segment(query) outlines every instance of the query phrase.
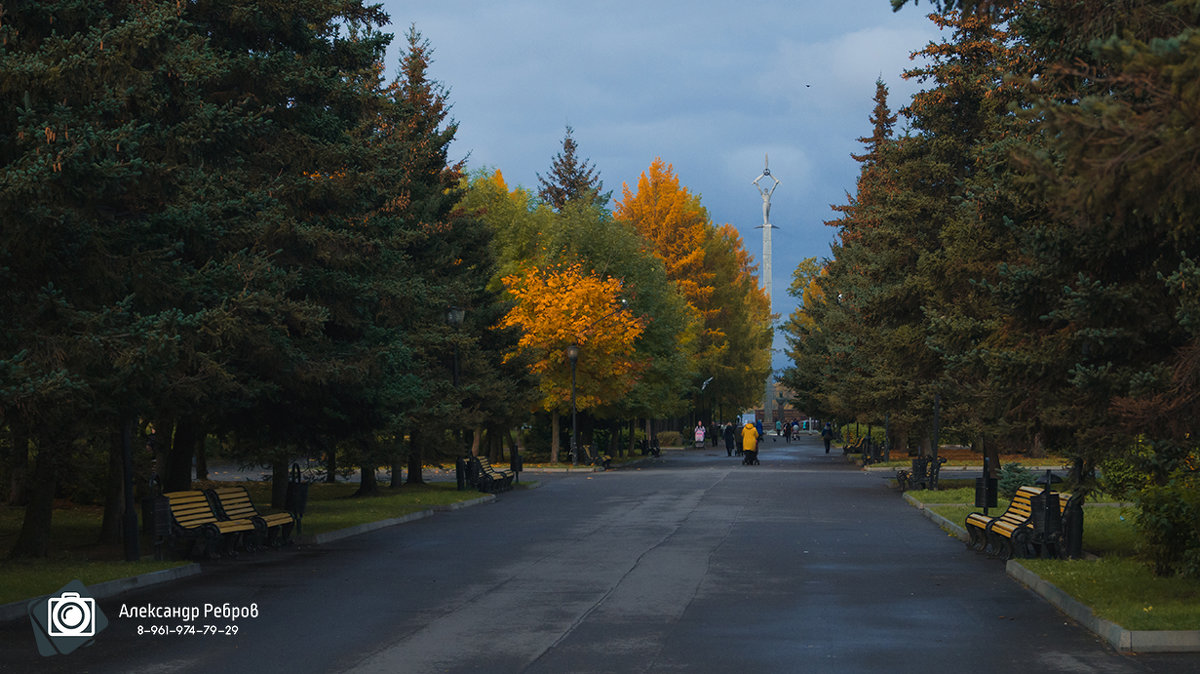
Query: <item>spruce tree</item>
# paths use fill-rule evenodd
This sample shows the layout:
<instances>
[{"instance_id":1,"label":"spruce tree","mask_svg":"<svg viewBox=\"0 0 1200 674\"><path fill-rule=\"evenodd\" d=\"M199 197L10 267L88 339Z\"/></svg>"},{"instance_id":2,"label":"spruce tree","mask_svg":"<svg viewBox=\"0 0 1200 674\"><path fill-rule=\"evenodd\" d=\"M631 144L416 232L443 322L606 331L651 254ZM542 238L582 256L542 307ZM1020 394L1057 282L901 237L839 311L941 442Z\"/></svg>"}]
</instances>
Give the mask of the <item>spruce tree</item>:
<instances>
[{"instance_id":1,"label":"spruce tree","mask_svg":"<svg viewBox=\"0 0 1200 674\"><path fill-rule=\"evenodd\" d=\"M577 145L573 137L573 128L567 125L562 144L562 151L555 155L548 177L537 175L540 186L538 194L541 199L557 211L562 211L568 202L579 201L602 208L606 206L612 193L602 193L603 183L600 179L594 165L589 165L587 160L580 161L577 156Z\"/></svg>"}]
</instances>

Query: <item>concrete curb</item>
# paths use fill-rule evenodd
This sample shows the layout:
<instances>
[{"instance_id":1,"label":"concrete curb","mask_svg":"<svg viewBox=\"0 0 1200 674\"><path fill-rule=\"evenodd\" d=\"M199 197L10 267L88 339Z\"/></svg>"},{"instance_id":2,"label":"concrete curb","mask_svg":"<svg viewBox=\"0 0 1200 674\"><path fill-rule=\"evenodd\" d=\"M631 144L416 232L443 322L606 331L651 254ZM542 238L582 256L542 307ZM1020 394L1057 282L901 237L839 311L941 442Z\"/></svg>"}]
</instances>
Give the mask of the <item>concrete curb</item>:
<instances>
[{"instance_id":1,"label":"concrete curb","mask_svg":"<svg viewBox=\"0 0 1200 674\"><path fill-rule=\"evenodd\" d=\"M925 507L925 505L907 493L903 493L903 498L909 503L914 506L927 518L938 524L943 529L965 542L969 540L969 536L964 527L952 522L943 516Z\"/></svg>"},{"instance_id":2,"label":"concrete curb","mask_svg":"<svg viewBox=\"0 0 1200 674\"><path fill-rule=\"evenodd\" d=\"M313 535L297 537L297 544L320 545L384 528L433 516L437 512L448 512L475 505L493 502L497 497L493 494L486 494L477 498L453 504L438 506L415 512L399 517L386 519Z\"/></svg>"},{"instance_id":3,"label":"concrete curb","mask_svg":"<svg viewBox=\"0 0 1200 674\"><path fill-rule=\"evenodd\" d=\"M970 476L978 476L981 472L981 468L977 466L944 466L939 469L940 474L952 473L949 477L958 478L965 476L960 474L970 473ZM873 465L862 467L865 472L883 472L904 470L908 470L909 466L880 466ZM1058 471L1067 470L1066 466L1026 466L1027 469L1034 472L1041 472L1047 470Z\"/></svg>"},{"instance_id":4,"label":"concrete curb","mask_svg":"<svg viewBox=\"0 0 1200 674\"><path fill-rule=\"evenodd\" d=\"M452 504L437 506L403 516L309 536L297 537L295 544L319 545L394 525L426 518L438 512L447 512L495 501L495 494L484 494L477 498ZM103 599L119 595L133 590L176 580L201 573L201 564L194 563L189 565L103 582L87 587L94 599ZM29 602L39 598L35 597L0 606L0 623L19 619L27 615Z\"/></svg>"},{"instance_id":5,"label":"concrete curb","mask_svg":"<svg viewBox=\"0 0 1200 674\"><path fill-rule=\"evenodd\" d=\"M1044 598L1064 613L1105 640L1114 648L1124 653L1157 653L1200 652L1200 630L1176 630L1168 631L1128 630L1110 621L1097 617L1091 608L1075 599L1061 589L1037 575L1015 560L1008 560L1005 567L1008 575Z\"/></svg>"},{"instance_id":6,"label":"concrete curb","mask_svg":"<svg viewBox=\"0 0 1200 674\"><path fill-rule=\"evenodd\" d=\"M133 590L168 582L201 573L201 566L195 563L184 566L161 570L124 578L120 578L91 585L87 589L94 599L106 599ZM0 605L0 623L15 620L28 615L28 604L41 597L35 597L29 599Z\"/></svg>"},{"instance_id":7,"label":"concrete curb","mask_svg":"<svg viewBox=\"0 0 1200 674\"><path fill-rule=\"evenodd\" d=\"M655 461L662 460L658 457L646 456L621 464L616 464L607 470L600 467L588 465L523 468L522 473L538 474L549 473L566 473L577 472L581 473L602 472L610 472L649 464ZM668 451L685 451L677 449L672 449Z\"/></svg>"},{"instance_id":8,"label":"concrete curb","mask_svg":"<svg viewBox=\"0 0 1200 674\"><path fill-rule=\"evenodd\" d=\"M1018 560L1009 559L1005 568L1008 575L1038 594L1065 614L1105 640L1114 648L1125 653L1151 653L1200 652L1200 631L1192 630L1164 631L1141 631L1127 630L1116 624L1096 616L1090 607L1082 603L1022 565ZM965 529L931 510L907 493L903 493L904 500L916 507L922 514L965 542L970 538Z\"/></svg>"}]
</instances>

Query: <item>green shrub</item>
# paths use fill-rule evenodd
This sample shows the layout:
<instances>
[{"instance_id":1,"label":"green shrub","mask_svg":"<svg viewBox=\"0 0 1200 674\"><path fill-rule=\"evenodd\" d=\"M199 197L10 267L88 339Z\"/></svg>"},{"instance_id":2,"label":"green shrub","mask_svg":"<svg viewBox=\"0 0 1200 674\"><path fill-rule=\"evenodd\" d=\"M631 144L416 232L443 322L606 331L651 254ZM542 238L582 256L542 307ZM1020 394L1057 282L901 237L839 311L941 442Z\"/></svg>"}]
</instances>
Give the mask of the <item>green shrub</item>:
<instances>
[{"instance_id":1,"label":"green shrub","mask_svg":"<svg viewBox=\"0 0 1200 674\"><path fill-rule=\"evenodd\" d=\"M1012 499L1020 487L1034 485L1036 478L1030 470L1018 462L1005 464L1001 469L998 480L998 489L1000 494L1008 499Z\"/></svg>"},{"instance_id":2,"label":"green shrub","mask_svg":"<svg viewBox=\"0 0 1200 674\"><path fill-rule=\"evenodd\" d=\"M660 447L664 447L679 446L681 443L681 434L676 431L664 431L657 433Z\"/></svg>"},{"instance_id":3,"label":"green shrub","mask_svg":"<svg viewBox=\"0 0 1200 674\"><path fill-rule=\"evenodd\" d=\"M1200 481L1195 474L1176 475L1167 485L1151 485L1141 490L1136 496L1140 511L1137 521L1141 536L1141 551L1149 560L1156 575L1163 576L1177 574L1193 578L1200 578Z\"/></svg>"},{"instance_id":4,"label":"green shrub","mask_svg":"<svg viewBox=\"0 0 1200 674\"><path fill-rule=\"evenodd\" d=\"M1108 459L1098 466L1099 477L1098 482L1101 490L1119 500L1133 500L1138 491L1146 487L1148 482L1148 477L1145 471L1140 469L1126 457Z\"/></svg>"}]
</instances>

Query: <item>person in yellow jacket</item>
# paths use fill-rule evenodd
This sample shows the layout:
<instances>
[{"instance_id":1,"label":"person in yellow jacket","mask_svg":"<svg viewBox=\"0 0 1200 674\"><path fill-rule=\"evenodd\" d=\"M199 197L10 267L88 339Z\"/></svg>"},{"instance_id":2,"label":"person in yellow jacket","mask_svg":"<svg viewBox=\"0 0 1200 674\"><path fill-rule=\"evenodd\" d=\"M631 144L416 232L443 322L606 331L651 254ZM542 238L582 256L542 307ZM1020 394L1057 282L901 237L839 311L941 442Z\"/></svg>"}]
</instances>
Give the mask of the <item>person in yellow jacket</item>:
<instances>
[{"instance_id":1,"label":"person in yellow jacket","mask_svg":"<svg viewBox=\"0 0 1200 674\"><path fill-rule=\"evenodd\" d=\"M744 454L743 463L746 465L751 465L759 463L757 456L757 448L760 435L755 425L751 422L747 422L742 429L742 441Z\"/></svg>"}]
</instances>

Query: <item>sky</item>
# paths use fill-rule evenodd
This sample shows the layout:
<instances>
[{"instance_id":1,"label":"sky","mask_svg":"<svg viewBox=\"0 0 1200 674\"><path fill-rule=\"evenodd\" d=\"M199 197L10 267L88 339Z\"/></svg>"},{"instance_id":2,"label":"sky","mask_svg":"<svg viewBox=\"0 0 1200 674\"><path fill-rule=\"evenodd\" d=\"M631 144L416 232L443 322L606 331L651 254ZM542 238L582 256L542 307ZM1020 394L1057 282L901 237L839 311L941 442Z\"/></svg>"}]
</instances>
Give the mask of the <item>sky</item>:
<instances>
[{"instance_id":1,"label":"sky","mask_svg":"<svg viewBox=\"0 0 1200 674\"><path fill-rule=\"evenodd\" d=\"M762 267L762 200L753 184L769 155L771 173L782 182L772 195L773 251L772 307L784 320L798 304L787 292L796 266L807 257L828 258L836 229L823 224L854 189L859 166L849 155L864 150L858 138L869 135L876 79L886 82L893 112L906 104L921 85L900 76L915 65L909 55L941 37L927 17L929 2L892 12L890 0L762 0L747 4L718 0L652 0L573 3L538 0L406 2L382 0L396 35L386 61L389 77L394 76L407 29L414 24L434 50L429 76L448 88L452 116L459 124L451 160L466 159L469 169L501 169L510 187L520 185L535 191L560 149L566 126L571 125L580 157L590 161L617 200L625 183L634 191L639 177L657 156L672 165L682 184L699 197L715 224L733 224ZM783 337L776 332L774 367L786 367Z\"/></svg>"}]
</instances>

